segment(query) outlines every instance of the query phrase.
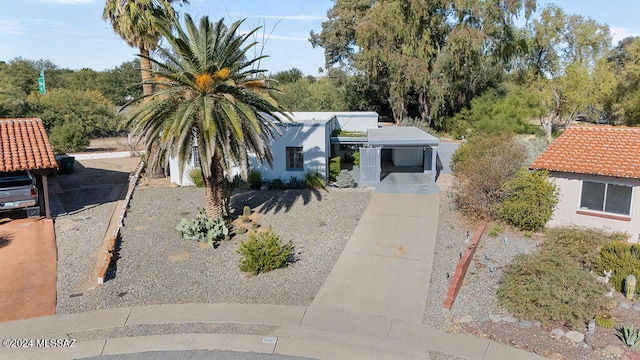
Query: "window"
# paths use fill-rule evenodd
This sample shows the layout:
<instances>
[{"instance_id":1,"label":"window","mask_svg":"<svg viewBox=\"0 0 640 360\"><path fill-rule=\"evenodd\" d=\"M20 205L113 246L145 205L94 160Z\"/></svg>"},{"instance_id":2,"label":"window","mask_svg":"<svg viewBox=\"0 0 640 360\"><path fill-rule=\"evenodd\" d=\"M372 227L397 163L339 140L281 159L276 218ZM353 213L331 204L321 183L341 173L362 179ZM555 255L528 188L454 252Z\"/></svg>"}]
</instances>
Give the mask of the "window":
<instances>
[{"instance_id":1,"label":"window","mask_svg":"<svg viewBox=\"0 0 640 360\"><path fill-rule=\"evenodd\" d=\"M626 215L630 215L632 192L632 187L619 185L583 181L581 198L580 209L585 210L591 210L617 214Z\"/></svg>"},{"instance_id":2,"label":"window","mask_svg":"<svg viewBox=\"0 0 640 360\"><path fill-rule=\"evenodd\" d=\"M200 161L199 157L198 146L196 145L192 147L192 154L191 152L192 163L195 168L199 168L200 166Z\"/></svg>"},{"instance_id":3,"label":"window","mask_svg":"<svg viewBox=\"0 0 640 360\"><path fill-rule=\"evenodd\" d=\"M304 166L303 167L304 162L303 149L302 147L286 147L286 170L303 170Z\"/></svg>"}]
</instances>

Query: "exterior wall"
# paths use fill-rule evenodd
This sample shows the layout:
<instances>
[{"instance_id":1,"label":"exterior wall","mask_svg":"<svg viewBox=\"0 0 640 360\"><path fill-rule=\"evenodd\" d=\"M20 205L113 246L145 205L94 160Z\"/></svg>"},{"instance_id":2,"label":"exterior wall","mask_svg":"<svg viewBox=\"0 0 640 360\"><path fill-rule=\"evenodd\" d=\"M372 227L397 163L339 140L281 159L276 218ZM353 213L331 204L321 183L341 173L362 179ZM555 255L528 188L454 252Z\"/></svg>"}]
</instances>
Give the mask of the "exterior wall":
<instances>
[{"instance_id":1,"label":"exterior wall","mask_svg":"<svg viewBox=\"0 0 640 360\"><path fill-rule=\"evenodd\" d=\"M176 157L172 157L169 162L170 181L180 186L193 186L194 184L191 180L189 175L190 171L196 168L191 160L187 164L185 162L184 171L181 175L179 171L178 158Z\"/></svg>"},{"instance_id":2,"label":"exterior wall","mask_svg":"<svg viewBox=\"0 0 640 360\"><path fill-rule=\"evenodd\" d=\"M418 166L422 167L424 158L424 148L406 147L408 148L392 148L392 161L395 166Z\"/></svg>"},{"instance_id":3,"label":"exterior wall","mask_svg":"<svg viewBox=\"0 0 640 360\"><path fill-rule=\"evenodd\" d=\"M338 128L345 130L355 131L362 132L366 132L367 129L376 128L378 127L378 114L374 112L360 112L356 113L350 112L340 112L335 114L335 119L337 123Z\"/></svg>"},{"instance_id":4,"label":"exterior wall","mask_svg":"<svg viewBox=\"0 0 640 360\"><path fill-rule=\"evenodd\" d=\"M547 225L550 226L574 226L585 227L609 231L620 231L629 233L631 236L631 241L637 242L640 234L640 180L636 179L618 178L599 176L560 173L550 173L558 187L560 194L559 202L552 218ZM591 212L588 215L576 213L580 208L580 203L583 180L598 182L603 182L621 185L633 186L631 208L630 216L623 220L624 216L609 216L606 214Z\"/></svg>"},{"instance_id":5,"label":"exterior wall","mask_svg":"<svg viewBox=\"0 0 640 360\"><path fill-rule=\"evenodd\" d=\"M262 166L252 157L250 163L251 168L260 168L262 172L262 176L264 180L271 180L279 177L286 182L292 176L300 178L304 178L307 171L313 171L317 169L327 179L329 148L329 140L330 129L327 122L309 123L301 123L281 125L282 136L276 136L275 140L271 143L271 149L273 156L273 167L271 168L267 165ZM286 147L299 147L303 147L304 165L304 170L286 170Z\"/></svg>"}]
</instances>

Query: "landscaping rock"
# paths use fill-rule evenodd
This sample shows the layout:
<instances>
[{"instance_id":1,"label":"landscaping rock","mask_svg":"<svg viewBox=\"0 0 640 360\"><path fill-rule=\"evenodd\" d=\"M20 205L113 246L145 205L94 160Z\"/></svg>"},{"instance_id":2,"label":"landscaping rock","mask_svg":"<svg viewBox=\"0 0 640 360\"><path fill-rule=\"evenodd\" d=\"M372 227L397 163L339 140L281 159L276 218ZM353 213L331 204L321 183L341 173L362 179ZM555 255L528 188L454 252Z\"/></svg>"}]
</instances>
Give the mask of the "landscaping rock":
<instances>
[{"instance_id":1,"label":"landscaping rock","mask_svg":"<svg viewBox=\"0 0 640 360\"><path fill-rule=\"evenodd\" d=\"M493 314L491 314L490 316L489 314L489 319L494 322L501 322L502 320L502 316Z\"/></svg>"},{"instance_id":2,"label":"landscaping rock","mask_svg":"<svg viewBox=\"0 0 640 360\"><path fill-rule=\"evenodd\" d=\"M527 327L527 328L532 326L532 322L527 320L523 320L519 322L519 325L523 327Z\"/></svg>"},{"instance_id":3,"label":"landscaping rock","mask_svg":"<svg viewBox=\"0 0 640 360\"><path fill-rule=\"evenodd\" d=\"M478 322L482 323L492 320L488 317L490 316L482 316L478 318Z\"/></svg>"},{"instance_id":4,"label":"landscaping rock","mask_svg":"<svg viewBox=\"0 0 640 360\"><path fill-rule=\"evenodd\" d=\"M506 323L515 323L516 321L517 320L513 317L509 316L504 316L503 318L502 316L502 321Z\"/></svg>"},{"instance_id":5,"label":"landscaping rock","mask_svg":"<svg viewBox=\"0 0 640 360\"><path fill-rule=\"evenodd\" d=\"M624 350L618 346L608 345L605 348L605 354L606 356L613 355L620 355L624 354Z\"/></svg>"},{"instance_id":6,"label":"landscaping rock","mask_svg":"<svg viewBox=\"0 0 640 360\"><path fill-rule=\"evenodd\" d=\"M629 304L625 302L621 302L620 304L619 302L618 308L621 309L630 309L630 305Z\"/></svg>"},{"instance_id":7,"label":"landscaping rock","mask_svg":"<svg viewBox=\"0 0 640 360\"><path fill-rule=\"evenodd\" d=\"M580 343L583 342L584 338L584 334L580 333L582 332L572 331L568 331L565 335L565 337L571 340L576 343Z\"/></svg>"},{"instance_id":8,"label":"landscaping rock","mask_svg":"<svg viewBox=\"0 0 640 360\"><path fill-rule=\"evenodd\" d=\"M561 329L557 328L551 331L552 334L556 336L561 337L565 336L565 332Z\"/></svg>"},{"instance_id":9,"label":"landscaping rock","mask_svg":"<svg viewBox=\"0 0 640 360\"><path fill-rule=\"evenodd\" d=\"M563 356L561 354L557 353L554 353L550 355L549 358L555 360L563 360Z\"/></svg>"},{"instance_id":10,"label":"landscaping rock","mask_svg":"<svg viewBox=\"0 0 640 360\"><path fill-rule=\"evenodd\" d=\"M640 312L640 303L634 303L632 307L633 310Z\"/></svg>"},{"instance_id":11,"label":"landscaping rock","mask_svg":"<svg viewBox=\"0 0 640 360\"><path fill-rule=\"evenodd\" d=\"M464 323L469 323L473 321L473 319L471 315L465 315L459 318L459 323L463 324Z\"/></svg>"}]
</instances>

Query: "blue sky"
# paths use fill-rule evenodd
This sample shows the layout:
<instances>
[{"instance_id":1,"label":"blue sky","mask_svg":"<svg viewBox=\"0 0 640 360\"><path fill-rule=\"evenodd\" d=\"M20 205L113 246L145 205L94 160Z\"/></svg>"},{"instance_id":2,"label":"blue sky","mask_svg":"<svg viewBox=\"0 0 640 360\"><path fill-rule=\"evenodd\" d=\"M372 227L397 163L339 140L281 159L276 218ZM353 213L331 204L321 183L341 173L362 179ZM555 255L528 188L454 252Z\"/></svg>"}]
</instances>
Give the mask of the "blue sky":
<instances>
[{"instance_id":1,"label":"blue sky","mask_svg":"<svg viewBox=\"0 0 640 360\"><path fill-rule=\"evenodd\" d=\"M60 67L73 69L90 68L98 71L112 68L133 59L138 52L114 34L109 24L101 20L104 0L0 0L0 60L6 61L19 56L28 59L49 59ZM234 20L246 18L243 28L247 30L257 26L264 26L264 36L268 37L263 52L271 56L262 63L262 67L275 72L297 67L306 74L317 75L324 62L323 50L319 48L313 49L308 40L310 30L320 31L322 21L326 20L326 13L334 3L330 0L191 0L190 5L176 8L182 13L188 12L195 19L207 14L213 21L223 17ZM569 14L579 14L609 25L614 36L614 43L627 36L640 36L640 0L539 0L539 8L550 2L557 4Z\"/></svg>"}]
</instances>

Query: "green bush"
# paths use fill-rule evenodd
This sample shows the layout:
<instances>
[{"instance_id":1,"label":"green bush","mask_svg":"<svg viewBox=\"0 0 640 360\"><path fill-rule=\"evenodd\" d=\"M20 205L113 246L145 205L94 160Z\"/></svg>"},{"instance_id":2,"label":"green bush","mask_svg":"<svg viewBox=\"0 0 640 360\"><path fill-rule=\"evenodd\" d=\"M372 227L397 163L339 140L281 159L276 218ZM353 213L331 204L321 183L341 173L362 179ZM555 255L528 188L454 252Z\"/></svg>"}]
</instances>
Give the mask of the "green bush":
<instances>
[{"instance_id":1,"label":"green bush","mask_svg":"<svg viewBox=\"0 0 640 360\"><path fill-rule=\"evenodd\" d=\"M53 127L49 136L50 143L55 153L80 152L86 150L90 143L88 135L81 124L76 122L67 122Z\"/></svg>"},{"instance_id":2,"label":"green bush","mask_svg":"<svg viewBox=\"0 0 640 360\"><path fill-rule=\"evenodd\" d=\"M276 178L272 180L270 184L270 188L274 190L281 190L285 189L285 185L284 181L280 178Z\"/></svg>"},{"instance_id":3,"label":"green bush","mask_svg":"<svg viewBox=\"0 0 640 360\"><path fill-rule=\"evenodd\" d=\"M247 240L241 243L238 252L241 256L239 267L241 271L250 273L256 275L286 266L288 260L292 252L292 245L288 243L283 243L279 237L273 231L271 227L264 232L260 233L252 232Z\"/></svg>"},{"instance_id":4,"label":"green bush","mask_svg":"<svg viewBox=\"0 0 640 360\"><path fill-rule=\"evenodd\" d=\"M548 323L557 322L575 328L583 326L586 321L593 319L604 300L605 286L597 282L588 270L596 261L602 245L611 241L611 236L598 231L569 229L553 229L546 232L546 239L540 252L536 254L522 255L506 268L498 293L500 303L508 310L521 317Z\"/></svg>"},{"instance_id":5,"label":"green bush","mask_svg":"<svg viewBox=\"0 0 640 360\"><path fill-rule=\"evenodd\" d=\"M610 279L610 284L618 291L623 291L625 279L629 274L633 274L638 279L640 279L640 244L633 244L620 241L613 241L602 248L600 255L596 262L596 268L600 274L605 270L612 269L612 275ZM640 287L636 287L636 292L640 297Z\"/></svg>"},{"instance_id":6,"label":"green bush","mask_svg":"<svg viewBox=\"0 0 640 360\"><path fill-rule=\"evenodd\" d=\"M199 169L192 169L189 173L189 177L196 187L201 188L205 186L202 170L198 168Z\"/></svg>"},{"instance_id":7,"label":"green bush","mask_svg":"<svg viewBox=\"0 0 640 360\"><path fill-rule=\"evenodd\" d=\"M225 177L222 188L223 198L223 207L225 212L225 216L229 218L231 215L230 205L231 203L231 197L236 189L242 187L244 182L240 175L236 175L230 180Z\"/></svg>"},{"instance_id":8,"label":"green bush","mask_svg":"<svg viewBox=\"0 0 640 360\"><path fill-rule=\"evenodd\" d=\"M321 188L324 189L326 185L324 178L321 173L317 170L313 170L315 171L310 171L306 173L305 178L305 183L307 187L308 188L313 189L317 189Z\"/></svg>"},{"instance_id":9,"label":"green bush","mask_svg":"<svg viewBox=\"0 0 640 360\"><path fill-rule=\"evenodd\" d=\"M208 244L212 248L215 242L225 239L229 234L229 229L226 222L223 218L213 219L206 215L206 212L204 208L198 208L198 214L195 219L189 220L182 218L181 222L176 227L178 237L190 240L194 240Z\"/></svg>"},{"instance_id":10,"label":"green bush","mask_svg":"<svg viewBox=\"0 0 640 360\"><path fill-rule=\"evenodd\" d=\"M497 208L503 197L503 187L507 180L514 176L521 167L526 155L523 147L510 135L489 135L475 136L460 146L453 156L452 161L452 167L455 177L454 192L457 207L470 216L497 218Z\"/></svg>"},{"instance_id":11,"label":"green bush","mask_svg":"<svg viewBox=\"0 0 640 360\"><path fill-rule=\"evenodd\" d=\"M615 320L610 314L601 312L601 313L596 314L595 318L594 318L596 326L606 329L610 329L615 327Z\"/></svg>"},{"instance_id":12,"label":"green bush","mask_svg":"<svg viewBox=\"0 0 640 360\"><path fill-rule=\"evenodd\" d=\"M505 271L505 275L498 291L498 297L501 304L517 316L546 323L553 323L558 322L575 329L583 326L588 321L592 319L604 300L605 287L597 282L589 273L576 263L547 253L531 255L521 255Z\"/></svg>"},{"instance_id":13,"label":"green bush","mask_svg":"<svg viewBox=\"0 0 640 360\"><path fill-rule=\"evenodd\" d=\"M360 151L357 151L353 153L354 161L354 165L359 167L360 165Z\"/></svg>"},{"instance_id":14,"label":"green bush","mask_svg":"<svg viewBox=\"0 0 640 360\"><path fill-rule=\"evenodd\" d=\"M504 198L498 208L498 213L501 218L522 230L531 231L536 231L544 227L551 217L558 202L559 193L556 185L550 181L547 171L529 171L523 168L513 177L506 181L502 189Z\"/></svg>"},{"instance_id":15,"label":"green bush","mask_svg":"<svg viewBox=\"0 0 640 360\"><path fill-rule=\"evenodd\" d=\"M601 249L607 244L617 238L617 234L607 234L603 232L595 230L580 230L572 228L556 228L545 231L546 239L543 245L543 251L550 253L554 256L576 262L581 268L590 269L594 268L600 256Z\"/></svg>"},{"instance_id":16,"label":"green bush","mask_svg":"<svg viewBox=\"0 0 640 360\"><path fill-rule=\"evenodd\" d=\"M306 186L305 181L297 177L293 176L291 176L288 181L286 185L287 188L292 189L302 189L306 188Z\"/></svg>"},{"instance_id":17,"label":"green bush","mask_svg":"<svg viewBox=\"0 0 640 360\"><path fill-rule=\"evenodd\" d=\"M330 159L329 171L330 175L330 181L335 181L337 177L341 170L341 157L337 156Z\"/></svg>"},{"instance_id":18,"label":"green bush","mask_svg":"<svg viewBox=\"0 0 640 360\"><path fill-rule=\"evenodd\" d=\"M249 171L248 178L249 187L253 189L260 189L262 185L262 174L260 170L258 169L253 169Z\"/></svg>"},{"instance_id":19,"label":"green bush","mask_svg":"<svg viewBox=\"0 0 640 360\"><path fill-rule=\"evenodd\" d=\"M349 171L345 169L346 170L341 170L337 177L336 178L336 186L339 188L352 188L356 186L354 177L353 176Z\"/></svg>"}]
</instances>

